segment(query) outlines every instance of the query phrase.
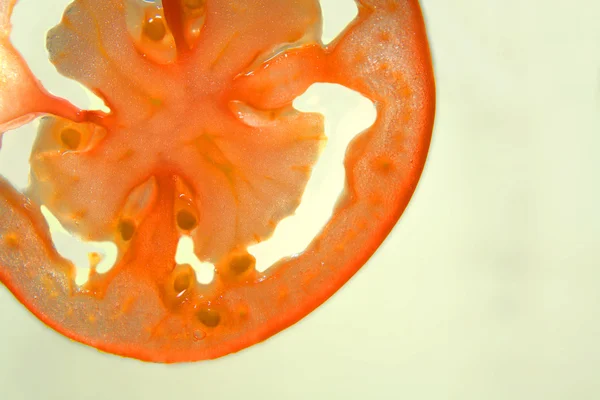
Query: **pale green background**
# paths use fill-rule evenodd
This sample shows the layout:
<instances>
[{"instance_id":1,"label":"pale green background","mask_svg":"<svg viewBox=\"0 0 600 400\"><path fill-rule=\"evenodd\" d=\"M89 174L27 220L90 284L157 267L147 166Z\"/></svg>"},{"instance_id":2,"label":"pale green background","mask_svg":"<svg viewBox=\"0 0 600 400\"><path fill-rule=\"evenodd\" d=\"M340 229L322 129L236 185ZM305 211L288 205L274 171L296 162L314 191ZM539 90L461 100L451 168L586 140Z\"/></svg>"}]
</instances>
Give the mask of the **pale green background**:
<instances>
[{"instance_id":1,"label":"pale green background","mask_svg":"<svg viewBox=\"0 0 600 400\"><path fill-rule=\"evenodd\" d=\"M596 0L501 0L423 0L435 63L439 98L435 132L427 168L413 201L395 231L369 263L327 303L292 328L259 345L217 361L175 366L152 365L108 355L72 342L50 330L29 314L4 288L0 289L0 399L317 399L458 399L463 400L600 399L600 252L600 194L598 182L600 135L600 3Z\"/></svg>"}]
</instances>

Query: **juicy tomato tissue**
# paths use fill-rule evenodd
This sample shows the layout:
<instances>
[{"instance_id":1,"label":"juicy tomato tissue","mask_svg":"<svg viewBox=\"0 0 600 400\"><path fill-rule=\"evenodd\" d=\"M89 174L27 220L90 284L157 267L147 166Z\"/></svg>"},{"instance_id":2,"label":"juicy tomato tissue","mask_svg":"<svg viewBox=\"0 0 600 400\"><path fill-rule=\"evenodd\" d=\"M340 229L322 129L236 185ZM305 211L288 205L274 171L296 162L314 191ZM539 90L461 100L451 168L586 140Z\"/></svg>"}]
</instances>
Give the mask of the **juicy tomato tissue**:
<instances>
[{"instance_id":1,"label":"juicy tomato tissue","mask_svg":"<svg viewBox=\"0 0 600 400\"><path fill-rule=\"evenodd\" d=\"M110 353L156 362L194 361L219 357L257 343L300 320L331 296L367 261L395 225L414 191L423 168L430 141L434 114L434 81L423 19L417 0L357 0L359 16L327 47L320 40L322 20L319 0L76 0L68 6L59 25L48 32L47 43L50 59L60 73L85 85L104 100L111 112L82 110L46 92L10 42L11 14L17 0L0 0L0 133L41 118L30 160L30 184L23 194L0 178L0 281L44 323L68 337ZM345 188L329 221L302 254L283 259L262 273L247 248L270 237L279 221L295 212L325 140L323 116L296 111L291 102L316 82L340 84L373 100L378 112L375 124L352 141L345 154ZM41 210L42 204L73 234L89 241L111 241L119 248L116 264L106 273L91 270L89 281L82 285L75 284L75 266L57 253ZM198 259L215 265L215 277L210 284L199 284L192 266L174 262L178 241L184 234L192 238Z\"/></svg>"}]
</instances>

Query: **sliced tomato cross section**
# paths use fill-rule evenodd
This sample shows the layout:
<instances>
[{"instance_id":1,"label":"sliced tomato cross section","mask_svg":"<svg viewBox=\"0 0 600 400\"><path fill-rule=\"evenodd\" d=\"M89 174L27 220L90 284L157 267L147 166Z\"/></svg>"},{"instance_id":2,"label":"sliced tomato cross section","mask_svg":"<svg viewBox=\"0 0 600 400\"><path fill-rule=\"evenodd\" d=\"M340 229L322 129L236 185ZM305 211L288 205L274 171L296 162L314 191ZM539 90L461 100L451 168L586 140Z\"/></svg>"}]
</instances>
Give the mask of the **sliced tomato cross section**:
<instances>
[{"instance_id":1,"label":"sliced tomato cross section","mask_svg":"<svg viewBox=\"0 0 600 400\"><path fill-rule=\"evenodd\" d=\"M71 338L115 354L158 362L193 361L219 357L257 343L298 321L330 297L368 260L396 223L414 191L423 168L430 141L434 112L434 80L422 15L417 0L358 0L358 18L328 47L320 43L321 14L318 0L153 0L75 0L65 11L62 22L48 33L47 44L51 59L59 72L84 84L104 99L111 113L83 111L46 93L9 42L10 16L15 0L0 2L0 130L5 131L42 115L39 132L31 156L31 185L21 194L5 181L0 181L0 280L42 321ZM281 220L291 215L299 205L311 172L326 141L322 115L297 111L291 103L317 81L340 84L363 94L375 103L378 115L374 125L351 142L345 158L346 185L330 220L303 253L280 261L262 273L247 248L270 237ZM89 281L81 286L75 284L75 266L56 252L40 209L43 204L70 232L89 241L113 241L119 250L116 264L107 274L92 272ZM216 276L210 284L199 284L192 266L175 262L178 241L184 234L192 238L197 258L215 266Z\"/></svg>"}]
</instances>

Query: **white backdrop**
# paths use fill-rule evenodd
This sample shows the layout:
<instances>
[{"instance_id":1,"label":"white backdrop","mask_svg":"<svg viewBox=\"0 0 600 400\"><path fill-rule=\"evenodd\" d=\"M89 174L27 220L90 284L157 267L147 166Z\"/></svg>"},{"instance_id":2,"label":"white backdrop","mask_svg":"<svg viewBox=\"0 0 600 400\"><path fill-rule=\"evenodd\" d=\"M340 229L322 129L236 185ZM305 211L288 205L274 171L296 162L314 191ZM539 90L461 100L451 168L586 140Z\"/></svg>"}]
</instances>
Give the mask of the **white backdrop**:
<instances>
[{"instance_id":1,"label":"white backdrop","mask_svg":"<svg viewBox=\"0 0 600 400\"><path fill-rule=\"evenodd\" d=\"M425 399L496 400L561 399L594 400L600 398L600 294L600 184L600 22L600 3L596 0L529 0L422 0L434 58L438 90L438 113L429 161L414 199L395 230L371 261L333 298L301 322L264 343L216 361L174 366L152 365L108 355L70 341L42 325L22 307L4 287L0 287L0 399L215 399Z\"/></svg>"}]
</instances>

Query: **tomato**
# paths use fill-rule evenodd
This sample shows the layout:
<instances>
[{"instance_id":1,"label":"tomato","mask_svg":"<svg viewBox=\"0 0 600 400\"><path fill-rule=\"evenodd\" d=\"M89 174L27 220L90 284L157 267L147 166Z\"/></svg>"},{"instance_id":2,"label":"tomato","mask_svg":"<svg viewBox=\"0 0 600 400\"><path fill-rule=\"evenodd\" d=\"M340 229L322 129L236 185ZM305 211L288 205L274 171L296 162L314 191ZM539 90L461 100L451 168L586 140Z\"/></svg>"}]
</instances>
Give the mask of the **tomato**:
<instances>
[{"instance_id":1,"label":"tomato","mask_svg":"<svg viewBox=\"0 0 600 400\"><path fill-rule=\"evenodd\" d=\"M0 2L0 130L4 131L44 115L31 158L31 187L22 195L5 181L0 182L0 279L40 320L69 337L111 353L158 362L192 361L219 357L257 343L298 321L330 297L365 263L389 233L407 205L423 169L431 135L434 112L434 82L426 35L417 0L359 0L359 17L328 47L320 42L321 15L318 0L165 0L152 3L133 0L77 0L66 9L62 22L47 34L50 59L61 73L86 85L104 100L111 112L82 111L44 91L9 41L10 15L15 0ZM338 83L363 94L377 105L378 116L374 125L351 142L345 159L346 185L330 220L302 254L282 260L261 274L246 247L268 238L280 221L295 211L325 140L322 115L295 111L291 102L315 82ZM94 272L84 286L74 284L74 266L55 251L39 206L45 205L69 231L91 241L112 240L119 249L117 264L106 274ZM173 261L180 236L191 235L199 259L215 264L216 276L211 284L198 284L193 268Z\"/></svg>"}]
</instances>

